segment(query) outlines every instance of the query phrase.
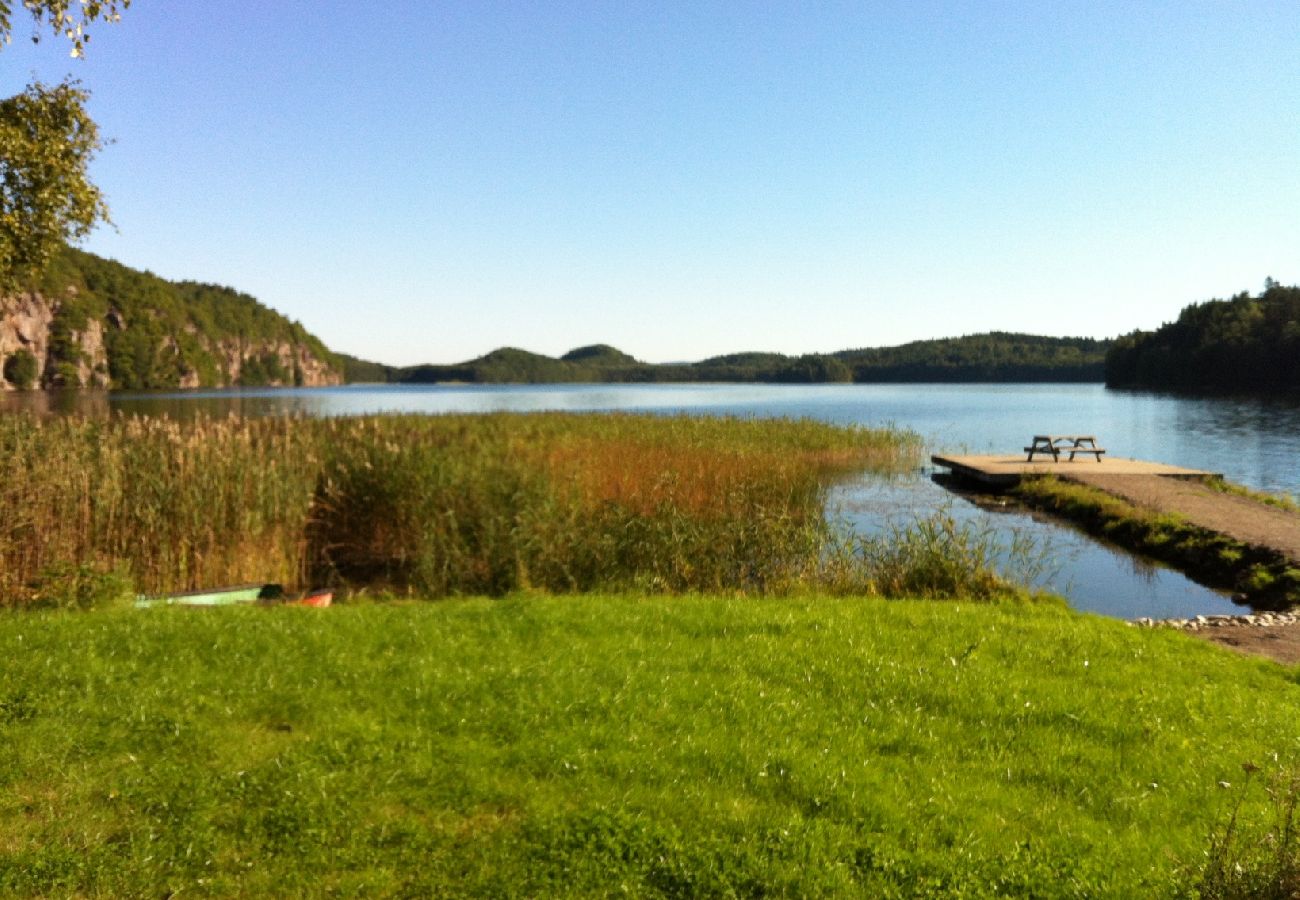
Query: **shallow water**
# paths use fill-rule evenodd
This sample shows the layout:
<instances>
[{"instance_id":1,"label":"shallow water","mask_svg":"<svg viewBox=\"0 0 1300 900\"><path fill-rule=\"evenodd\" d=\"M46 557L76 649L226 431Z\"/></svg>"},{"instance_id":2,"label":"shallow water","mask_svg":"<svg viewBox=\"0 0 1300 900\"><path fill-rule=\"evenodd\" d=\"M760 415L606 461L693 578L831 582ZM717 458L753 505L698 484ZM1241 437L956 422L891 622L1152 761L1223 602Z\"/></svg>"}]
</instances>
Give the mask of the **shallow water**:
<instances>
[{"instance_id":1,"label":"shallow water","mask_svg":"<svg viewBox=\"0 0 1300 900\"><path fill-rule=\"evenodd\" d=\"M1003 452L1018 450L1033 433L1093 433L1112 455L1149 459L1222 473L1231 480L1264 490L1300 493L1300 402L1283 400L1193 399L1153 393L1109 391L1099 384L853 385L705 385L356 385L336 388L127 393L82 392L10 394L0 397L0 409L29 409L51 413L172 415L350 415L374 413L464 413L503 411L637 411L768 417L807 417L844 424L893 425L921 433L930 451ZM869 480L836 489L833 500L851 526L866 531L945 508L960 520L991 528L1005 539L1028 533L1042 544L1050 575L1039 584L1068 597L1074 607L1120 617L1175 616L1240 611L1226 595L1197 585L1174 571L1102 545L1072 528L1018 511L1001 513L984 510L932 483L925 467L908 478L887 482Z\"/></svg>"},{"instance_id":2,"label":"shallow water","mask_svg":"<svg viewBox=\"0 0 1300 900\"><path fill-rule=\"evenodd\" d=\"M1007 547L1017 535L1028 549L1023 561L1002 554L1003 571L1013 580L1066 597L1074 608L1121 618L1163 618L1248 612L1250 608L1234 603L1227 593L1204 587L1165 565L1104 545L1072 526L1013 505L1000 510L980 505L935 483L927 474L919 473L888 481L862 480L839 486L832 492L828 513L862 534L878 534L941 511L951 516L958 524L991 531L999 543Z\"/></svg>"}]
</instances>

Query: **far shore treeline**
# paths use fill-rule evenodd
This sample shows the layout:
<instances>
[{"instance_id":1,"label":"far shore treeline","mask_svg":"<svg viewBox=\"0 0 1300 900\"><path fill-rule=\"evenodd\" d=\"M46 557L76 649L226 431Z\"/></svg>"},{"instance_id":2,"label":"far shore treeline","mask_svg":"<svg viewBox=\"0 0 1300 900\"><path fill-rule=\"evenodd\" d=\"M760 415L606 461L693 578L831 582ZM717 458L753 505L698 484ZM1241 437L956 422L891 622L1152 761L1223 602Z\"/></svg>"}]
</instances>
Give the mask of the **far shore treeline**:
<instances>
[{"instance_id":1,"label":"far shore treeline","mask_svg":"<svg viewBox=\"0 0 1300 900\"><path fill-rule=\"evenodd\" d=\"M1043 336L997 332L796 356L765 352L733 353L694 362L648 363L606 344L584 345L557 358L507 346L466 362L395 367L332 351L302 326L232 288L167 280L67 247L25 291L0 297L0 387L100 387L128 389L355 383L686 383L719 382L808 384L851 383L1105 382L1108 387L1258 393L1300 392L1300 287L1285 287L1269 279L1258 297L1245 293L1188 305L1173 323L1111 339Z\"/></svg>"},{"instance_id":2,"label":"far shore treeline","mask_svg":"<svg viewBox=\"0 0 1300 900\"><path fill-rule=\"evenodd\" d=\"M395 369L344 357L345 380L409 383L552 383L577 382L666 383L716 382L809 383L896 382L1086 382L1102 380L1104 360L1110 341L1085 338L1060 338L997 332L954 338L920 341L896 347L843 350L833 353L796 356L755 352L717 356L699 362L656 364L642 362L609 345L584 346L556 358L515 348L500 348L474 360L452 365L422 365Z\"/></svg>"},{"instance_id":3,"label":"far shore treeline","mask_svg":"<svg viewBox=\"0 0 1300 900\"><path fill-rule=\"evenodd\" d=\"M1278 394L1300 392L1300 287L1283 287L1269 278L1258 297L1243 292L1227 300L1216 299L1186 307L1175 322L1168 323L1153 332L1138 331L1117 340L1105 359L1107 387Z\"/></svg>"},{"instance_id":4,"label":"far shore treeline","mask_svg":"<svg viewBox=\"0 0 1300 900\"><path fill-rule=\"evenodd\" d=\"M1000 332L914 342L895 347L867 348L795 357L772 353L743 353L716 357L695 363L647 364L605 344L580 348L557 358L505 347L465 363L395 368L342 356L342 364L348 381L415 383L680 382L854 383L1079 382L1105 381L1107 387L1210 392L1300 394L1300 286L1285 287L1269 278L1258 296L1243 292L1228 300L1214 299L1187 305L1176 320L1153 331L1136 331L1116 339L1060 338Z\"/></svg>"}]
</instances>

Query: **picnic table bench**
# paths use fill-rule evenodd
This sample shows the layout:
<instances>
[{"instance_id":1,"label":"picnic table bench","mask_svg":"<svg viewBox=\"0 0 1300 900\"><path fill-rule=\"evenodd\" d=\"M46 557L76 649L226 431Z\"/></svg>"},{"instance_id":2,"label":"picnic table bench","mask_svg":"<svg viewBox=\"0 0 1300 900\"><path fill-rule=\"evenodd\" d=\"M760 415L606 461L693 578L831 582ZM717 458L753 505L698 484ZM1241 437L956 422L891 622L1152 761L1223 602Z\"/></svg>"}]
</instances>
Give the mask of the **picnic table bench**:
<instances>
[{"instance_id":1,"label":"picnic table bench","mask_svg":"<svg viewBox=\"0 0 1300 900\"><path fill-rule=\"evenodd\" d=\"M1076 454L1093 454L1099 463L1106 449L1097 447L1095 437L1091 435L1034 435L1030 446L1024 448L1028 461L1032 462L1035 454L1050 454L1055 462L1059 462L1060 454L1069 452L1069 462L1073 462Z\"/></svg>"}]
</instances>

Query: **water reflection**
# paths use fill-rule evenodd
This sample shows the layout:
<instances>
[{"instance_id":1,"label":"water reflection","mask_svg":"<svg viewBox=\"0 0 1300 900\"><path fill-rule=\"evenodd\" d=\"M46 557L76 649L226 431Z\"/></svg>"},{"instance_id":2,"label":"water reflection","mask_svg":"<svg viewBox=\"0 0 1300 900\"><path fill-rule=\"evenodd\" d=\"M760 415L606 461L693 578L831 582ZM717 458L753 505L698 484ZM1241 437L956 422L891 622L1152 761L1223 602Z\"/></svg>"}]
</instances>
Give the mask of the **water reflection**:
<instances>
[{"instance_id":1,"label":"water reflection","mask_svg":"<svg viewBox=\"0 0 1300 900\"><path fill-rule=\"evenodd\" d=\"M106 391L74 390L53 390L49 391L28 391L0 392L0 412L14 413L19 412L34 414L40 416L63 415L77 415L101 418L109 416L112 406L112 394Z\"/></svg>"}]
</instances>

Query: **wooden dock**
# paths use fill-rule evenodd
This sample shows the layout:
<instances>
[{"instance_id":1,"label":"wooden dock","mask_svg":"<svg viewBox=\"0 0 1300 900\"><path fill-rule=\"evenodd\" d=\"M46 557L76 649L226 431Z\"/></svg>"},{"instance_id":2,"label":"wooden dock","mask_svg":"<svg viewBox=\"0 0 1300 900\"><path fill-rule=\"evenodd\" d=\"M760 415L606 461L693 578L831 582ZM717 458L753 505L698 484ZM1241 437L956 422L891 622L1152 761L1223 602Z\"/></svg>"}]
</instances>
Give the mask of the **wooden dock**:
<instances>
[{"instance_id":1,"label":"wooden dock","mask_svg":"<svg viewBox=\"0 0 1300 900\"><path fill-rule=\"evenodd\" d=\"M1107 457L1099 461L1086 456L1068 462L1063 454L1059 461L1041 457L1028 462L1022 453L1017 455L932 455L931 460L935 465L949 469L954 476L999 488L1013 487L1026 475L1054 475L1068 477L1081 474L1115 476L1160 476L1196 480L1218 477L1216 473L1153 462L1113 457Z\"/></svg>"}]
</instances>

